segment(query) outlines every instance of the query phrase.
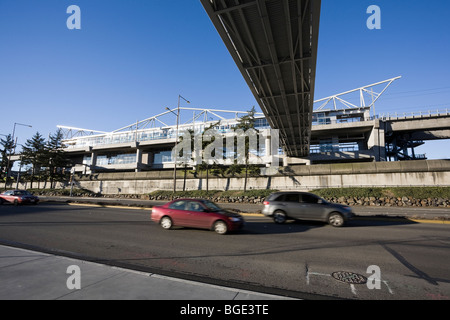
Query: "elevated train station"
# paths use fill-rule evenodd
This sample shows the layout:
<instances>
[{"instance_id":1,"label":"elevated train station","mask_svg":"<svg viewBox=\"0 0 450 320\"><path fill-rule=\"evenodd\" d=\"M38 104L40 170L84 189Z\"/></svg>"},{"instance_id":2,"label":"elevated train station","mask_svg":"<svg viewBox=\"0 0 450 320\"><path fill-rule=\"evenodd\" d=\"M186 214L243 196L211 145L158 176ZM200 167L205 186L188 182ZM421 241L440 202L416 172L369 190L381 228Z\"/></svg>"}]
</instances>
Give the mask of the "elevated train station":
<instances>
[{"instance_id":1,"label":"elevated train station","mask_svg":"<svg viewBox=\"0 0 450 320\"><path fill-rule=\"evenodd\" d=\"M346 162L369 162L426 159L425 155L418 155L415 149L429 140L450 139L450 115L448 110L410 114L376 114L375 104L392 83L401 77L394 78L315 101L314 97L321 0L200 0L204 8L255 98L262 112L255 115L255 127L259 132L259 149L253 153L260 161L260 166L271 166L275 160L281 165L303 165ZM140 171L169 169L175 166L171 153L181 132L185 130L200 132L213 125L216 130L225 134L231 132L246 111L217 110L206 108L179 108L180 118L174 116L173 110L168 110L146 119L111 132L107 132L60 126L65 135L66 152L72 163L74 172L86 173L112 171ZM347 95L358 94L358 102L347 99ZM274 129L278 134L275 140L272 134Z\"/></svg>"},{"instance_id":2,"label":"elevated train station","mask_svg":"<svg viewBox=\"0 0 450 320\"><path fill-rule=\"evenodd\" d=\"M427 156L418 154L414 148L431 140L450 139L450 110L446 110L408 114L391 114L372 116L370 107L356 107L356 108L317 110L313 114L312 121L310 151L307 157L288 157L280 143L278 151L269 150L273 146L270 126L264 115L260 113L255 114L255 128L259 133L259 149L254 153L259 159L259 166L271 166L273 158L268 155L276 153L280 166L334 163L369 162L412 160L424 160ZM75 172L82 173L121 171L139 171L173 169L172 150L174 146L177 129L175 116L169 112L146 119L109 133L83 129L60 126L65 136L66 151L74 166ZM234 111L192 108L180 108L181 119L191 118L178 126L178 133L188 130L198 134L211 126L218 132L224 135L231 133L241 117L248 113L242 111L238 112ZM187 164L193 168L193 161L189 160ZM224 159L220 164L227 164Z\"/></svg>"}]
</instances>

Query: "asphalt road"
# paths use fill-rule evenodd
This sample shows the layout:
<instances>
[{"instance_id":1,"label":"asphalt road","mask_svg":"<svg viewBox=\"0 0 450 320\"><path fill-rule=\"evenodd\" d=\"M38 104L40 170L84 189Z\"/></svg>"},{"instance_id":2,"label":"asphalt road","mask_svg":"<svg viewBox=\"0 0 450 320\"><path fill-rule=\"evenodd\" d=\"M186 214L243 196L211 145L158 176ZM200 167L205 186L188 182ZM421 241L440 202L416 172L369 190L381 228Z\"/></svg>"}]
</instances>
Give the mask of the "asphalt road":
<instances>
[{"instance_id":1,"label":"asphalt road","mask_svg":"<svg viewBox=\"0 0 450 320\"><path fill-rule=\"evenodd\" d=\"M426 219L431 219L442 218L446 220L450 220L450 208L446 208L434 207L430 208L422 207L392 207L370 206L355 206L353 208L356 214L362 216L375 216L373 215L384 216L415 217ZM142 207L146 207L150 208L155 205L159 205L167 203L167 201L144 200L136 199L114 198L71 197L62 197L40 196L41 201L55 203L89 203L107 205L117 205ZM259 213L263 208L263 204L237 203L220 203L218 204L224 208L244 213Z\"/></svg>"},{"instance_id":2,"label":"asphalt road","mask_svg":"<svg viewBox=\"0 0 450 320\"><path fill-rule=\"evenodd\" d=\"M181 228L167 231L149 220L150 211L115 208L101 208L44 203L37 206L21 206L17 207L6 205L0 207L0 244L19 246L102 263L211 283L306 299L336 298L355 299L450 299L450 225L416 223L406 220L402 221L358 220L352 222L346 228L334 228L323 223L299 222L277 225L264 217L246 216L247 226L242 232L221 236L209 231ZM358 275L366 276L367 284L357 284ZM375 278L378 273L382 278Z\"/></svg>"}]
</instances>

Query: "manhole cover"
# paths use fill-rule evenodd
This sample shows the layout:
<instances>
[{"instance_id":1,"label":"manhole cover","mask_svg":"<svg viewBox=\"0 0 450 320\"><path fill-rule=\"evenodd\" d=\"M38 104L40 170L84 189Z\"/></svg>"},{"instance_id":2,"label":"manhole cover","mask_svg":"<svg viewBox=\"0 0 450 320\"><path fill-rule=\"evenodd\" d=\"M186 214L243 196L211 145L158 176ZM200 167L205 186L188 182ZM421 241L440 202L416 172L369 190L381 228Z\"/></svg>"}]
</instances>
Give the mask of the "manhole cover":
<instances>
[{"instance_id":1,"label":"manhole cover","mask_svg":"<svg viewBox=\"0 0 450 320\"><path fill-rule=\"evenodd\" d=\"M334 272L332 273L332 277L339 281L352 284L364 284L367 282L367 278L365 276L351 272L341 271L337 271L339 272Z\"/></svg>"}]
</instances>

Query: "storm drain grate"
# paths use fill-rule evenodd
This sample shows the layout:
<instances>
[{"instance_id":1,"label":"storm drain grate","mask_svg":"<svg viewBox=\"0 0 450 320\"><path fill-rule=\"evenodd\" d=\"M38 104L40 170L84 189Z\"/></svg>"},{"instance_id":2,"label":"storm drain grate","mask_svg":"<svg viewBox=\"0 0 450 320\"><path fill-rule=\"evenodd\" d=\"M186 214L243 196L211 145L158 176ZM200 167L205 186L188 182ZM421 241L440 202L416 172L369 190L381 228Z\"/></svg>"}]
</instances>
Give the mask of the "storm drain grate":
<instances>
[{"instance_id":1,"label":"storm drain grate","mask_svg":"<svg viewBox=\"0 0 450 320\"><path fill-rule=\"evenodd\" d=\"M365 276L351 272L343 271L337 271L339 272L334 272L332 273L332 277L339 281L352 284L364 284L367 282L367 278Z\"/></svg>"}]
</instances>

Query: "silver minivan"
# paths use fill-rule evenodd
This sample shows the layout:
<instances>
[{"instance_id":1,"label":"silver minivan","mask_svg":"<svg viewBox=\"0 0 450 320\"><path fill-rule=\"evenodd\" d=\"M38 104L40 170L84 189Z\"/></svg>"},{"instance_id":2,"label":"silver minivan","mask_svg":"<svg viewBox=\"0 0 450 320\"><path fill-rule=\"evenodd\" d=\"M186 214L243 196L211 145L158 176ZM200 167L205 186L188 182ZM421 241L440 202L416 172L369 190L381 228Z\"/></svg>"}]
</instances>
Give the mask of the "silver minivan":
<instances>
[{"instance_id":1,"label":"silver minivan","mask_svg":"<svg viewBox=\"0 0 450 320\"><path fill-rule=\"evenodd\" d=\"M264 206L262 213L266 216L272 217L275 223L283 224L289 219L298 220L309 220L326 222L335 227L341 227L349 220L354 217L354 214L351 207L339 204L331 203L314 194L305 192L276 192L267 197L263 204Z\"/></svg>"}]
</instances>

